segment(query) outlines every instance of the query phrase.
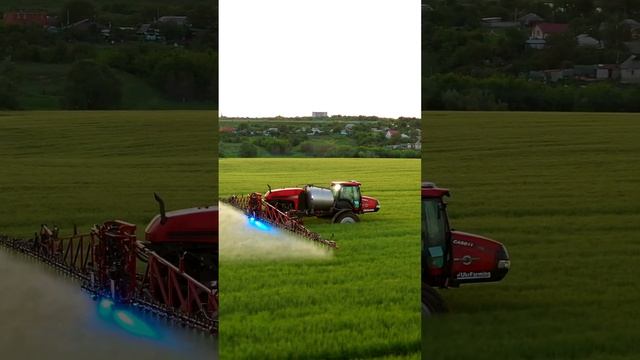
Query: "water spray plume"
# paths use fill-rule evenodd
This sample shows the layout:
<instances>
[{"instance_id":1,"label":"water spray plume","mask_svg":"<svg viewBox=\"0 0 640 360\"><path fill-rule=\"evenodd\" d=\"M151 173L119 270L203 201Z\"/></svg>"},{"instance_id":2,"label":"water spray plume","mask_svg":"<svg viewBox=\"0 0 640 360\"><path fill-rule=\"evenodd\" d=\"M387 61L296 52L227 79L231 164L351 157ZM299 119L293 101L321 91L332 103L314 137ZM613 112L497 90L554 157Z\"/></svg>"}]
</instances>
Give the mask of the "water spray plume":
<instances>
[{"instance_id":1,"label":"water spray plume","mask_svg":"<svg viewBox=\"0 0 640 360\"><path fill-rule=\"evenodd\" d=\"M229 205L220 202L219 206L220 250L220 258L231 260L275 260L298 259L329 259L333 256L330 250L319 246L307 240L288 233L272 226L265 222L253 217L248 217L240 211Z\"/></svg>"},{"instance_id":2,"label":"water spray plume","mask_svg":"<svg viewBox=\"0 0 640 360\"><path fill-rule=\"evenodd\" d=\"M94 359L215 359L215 346L209 339L187 333L179 329L174 329L166 323L144 315L129 307L120 307L110 299L104 298L94 301L79 289L76 282L22 256L14 255L0 247L0 294L0 317L2 321L0 328L0 359L86 359L88 353Z\"/></svg>"}]
</instances>

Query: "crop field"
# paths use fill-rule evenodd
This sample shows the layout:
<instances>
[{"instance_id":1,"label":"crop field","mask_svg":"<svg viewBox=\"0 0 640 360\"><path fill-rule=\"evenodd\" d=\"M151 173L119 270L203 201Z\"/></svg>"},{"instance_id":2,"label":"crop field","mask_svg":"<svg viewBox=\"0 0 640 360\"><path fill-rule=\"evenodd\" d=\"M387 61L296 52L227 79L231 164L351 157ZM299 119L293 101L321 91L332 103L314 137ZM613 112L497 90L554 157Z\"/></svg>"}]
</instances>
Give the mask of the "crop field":
<instances>
[{"instance_id":1,"label":"crop field","mask_svg":"<svg viewBox=\"0 0 640 360\"><path fill-rule=\"evenodd\" d=\"M221 282L220 353L222 358L247 359L260 358L291 359L386 358L420 358L420 299L419 276L420 262L419 193L420 161L416 159L297 159L270 158L266 159L220 159L220 197L257 191L265 192L268 184L275 188L312 183L321 186L328 186L331 180L361 180L363 194L378 198L381 203L381 212L363 215L359 224L333 225L321 219L305 219L306 226L326 237L333 235L340 247L329 259L295 260L269 260L258 256L254 259L227 260L221 252ZM221 238L221 242L234 240Z\"/></svg>"},{"instance_id":2,"label":"crop field","mask_svg":"<svg viewBox=\"0 0 640 360\"><path fill-rule=\"evenodd\" d=\"M422 177L452 190L449 211L453 228L494 238L507 246L512 260L512 270L502 282L484 285L469 285L441 292L452 311L448 314L426 319L423 325L425 359L637 359L640 348L637 338L640 333L640 288L637 273L640 249L640 115L592 113L472 113L428 112L423 114L425 134Z\"/></svg>"},{"instance_id":3,"label":"crop field","mask_svg":"<svg viewBox=\"0 0 640 360\"><path fill-rule=\"evenodd\" d=\"M164 198L168 210L216 203L217 197L217 113L209 111L173 111L139 112L0 112L0 233L18 236L29 236L39 229L40 223L57 224L61 227L61 235L72 231L73 223L82 231L97 223L116 218L135 223L142 232L146 223L158 212L153 193L157 192Z\"/></svg>"},{"instance_id":4,"label":"crop field","mask_svg":"<svg viewBox=\"0 0 640 360\"><path fill-rule=\"evenodd\" d=\"M217 112L157 112L0 112L0 233L18 237L30 237L42 223L60 225L62 235L71 233L76 223L80 232L87 232L91 225L116 218L137 224L140 237L146 224L158 211L152 192L157 192L163 196L169 210L216 203L217 199L217 163L216 156ZM4 326L0 326L1 347L8 358L76 358L82 354L92 353L95 358L131 357L140 359L215 358L216 342L192 334L145 316L142 320L154 328L160 338L141 338L98 318L95 304L77 283L52 271L46 266L0 248L1 267L0 288L3 292L0 313Z\"/></svg>"}]
</instances>

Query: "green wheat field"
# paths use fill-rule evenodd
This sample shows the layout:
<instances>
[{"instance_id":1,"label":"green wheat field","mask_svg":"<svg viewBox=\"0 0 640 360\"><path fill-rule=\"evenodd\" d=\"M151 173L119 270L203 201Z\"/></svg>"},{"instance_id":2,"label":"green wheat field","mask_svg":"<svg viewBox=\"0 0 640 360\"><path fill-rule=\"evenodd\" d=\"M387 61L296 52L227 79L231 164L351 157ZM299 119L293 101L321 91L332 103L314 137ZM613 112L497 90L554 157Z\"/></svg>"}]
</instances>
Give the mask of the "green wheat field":
<instances>
[{"instance_id":1,"label":"green wheat field","mask_svg":"<svg viewBox=\"0 0 640 360\"><path fill-rule=\"evenodd\" d=\"M61 235L70 234L75 223L81 232L89 229L91 225L114 219L124 220L136 224L141 235L150 219L159 212L153 196L156 191L164 198L168 210L213 204L217 203L217 113L210 111L133 111L111 112L62 112L0 112L0 233L15 236L27 237L39 230L40 224L57 225L61 228Z\"/></svg>"},{"instance_id":2,"label":"green wheat field","mask_svg":"<svg viewBox=\"0 0 640 360\"><path fill-rule=\"evenodd\" d=\"M640 288L637 269L640 256L640 114L473 113L427 112L423 114L424 141L422 177L452 190L448 211L454 228L491 237L506 244L512 259L512 270L502 282L488 285L472 285L441 291L451 310L449 314L426 319L423 325L423 349L426 359L637 359L639 352Z\"/></svg>"},{"instance_id":3,"label":"green wheat field","mask_svg":"<svg viewBox=\"0 0 640 360\"><path fill-rule=\"evenodd\" d=\"M266 191L268 183L274 188L294 186L312 183L319 186L328 186L331 180L357 180L362 182L362 193L380 199L382 209L377 213L362 215L360 224L332 225L327 220L305 219L306 226L326 237L333 235L340 247L329 260L295 260L281 261L256 259L237 261L221 261L220 285L220 353L222 358L237 359L309 359L420 358L420 257L419 198L420 159L262 159L220 159L220 197Z\"/></svg>"}]
</instances>

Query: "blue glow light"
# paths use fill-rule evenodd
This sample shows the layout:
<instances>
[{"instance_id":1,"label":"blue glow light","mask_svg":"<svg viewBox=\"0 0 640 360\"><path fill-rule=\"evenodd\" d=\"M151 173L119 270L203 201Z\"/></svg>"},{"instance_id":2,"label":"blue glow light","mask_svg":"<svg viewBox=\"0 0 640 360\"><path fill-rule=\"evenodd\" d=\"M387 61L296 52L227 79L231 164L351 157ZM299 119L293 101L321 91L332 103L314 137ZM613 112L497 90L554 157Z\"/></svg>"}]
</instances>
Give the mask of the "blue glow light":
<instances>
[{"instance_id":1,"label":"blue glow light","mask_svg":"<svg viewBox=\"0 0 640 360\"><path fill-rule=\"evenodd\" d=\"M128 314L124 312L120 311L119 311L115 317L118 322L127 326L135 325L134 324L134 322L132 318L128 316Z\"/></svg>"},{"instance_id":2,"label":"blue glow light","mask_svg":"<svg viewBox=\"0 0 640 360\"><path fill-rule=\"evenodd\" d=\"M254 223L257 228L263 230L263 231L267 231L270 230L270 227L266 224L260 221L256 220Z\"/></svg>"},{"instance_id":3,"label":"blue glow light","mask_svg":"<svg viewBox=\"0 0 640 360\"><path fill-rule=\"evenodd\" d=\"M128 311L124 310L116 310L113 317L114 321L123 329L128 332L138 336L155 338L157 335L155 331L141 319L136 316L132 313Z\"/></svg>"},{"instance_id":4,"label":"blue glow light","mask_svg":"<svg viewBox=\"0 0 640 360\"><path fill-rule=\"evenodd\" d=\"M259 230L266 232L271 232L273 229L273 227L267 223L258 219L254 217L249 217L248 219L249 225Z\"/></svg>"},{"instance_id":5,"label":"blue glow light","mask_svg":"<svg viewBox=\"0 0 640 360\"><path fill-rule=\"evenodd\" d=\"M105 298L104 298L99 301L98 312L101 317L106 317L110 316L110 315L113 310L114 303L111 299Z\"/></svg>"},{"instance_id":6,"label":"blue glow light","mask_svg":"<svg viewBox=\"0 0 640 360\"><path fill-rule=\"evenodd\" d=\"M134 335L149 338L157 338L159 334L155 331L146 323L129 310L121 309L117 308L113 300L106 298L101 298L98 303L98 315L104 320L115 324L120 328Z\"/></svg>"}]
</instances>

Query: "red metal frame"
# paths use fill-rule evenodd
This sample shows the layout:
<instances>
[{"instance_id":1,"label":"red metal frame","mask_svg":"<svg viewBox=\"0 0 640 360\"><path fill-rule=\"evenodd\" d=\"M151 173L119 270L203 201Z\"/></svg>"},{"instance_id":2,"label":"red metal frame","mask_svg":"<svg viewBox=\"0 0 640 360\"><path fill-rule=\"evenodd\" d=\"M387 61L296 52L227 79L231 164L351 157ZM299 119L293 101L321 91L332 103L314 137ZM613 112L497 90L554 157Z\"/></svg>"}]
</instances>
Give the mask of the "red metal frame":
<instances>
[{"instance_id":1,"label":"red metal frame","mask_svg":"<svg viewBox=\"0 0 640 360\"><path fill-rule=\"evenodd\" d=\"M147 289L153 298L168 308L178 311L184 314L194 315L198 319L210 320L212 322L217 318L218 310L218 297L217 290L209 288L185 273L179 268L162 258L154 252L147 249L139 244L139 250L147 255L148 258L147 267L141 282L142 289Z\"/></svg>"},{"instance_id":2,"label":"red metal frame","mask_svg":"<svg viewBox=\"0 0 640 360\"><path fill-rule=\"evenodd\" d=\"M83 288L98 297L105 296L121 303L138 305L145 309L165 317L178 319L186 325L213 333L217 332L218 294L216 286L210 288L185 273L182 266L177 267L136 241L135 225L120 221L110 221L93 228L89 234L78 234L74 230L74 235L62 238L58 237L58 228L51 229L43 225L39 234L30 240L12 239L6 236L0 236L0 244L43 261L73 277L83 280ZM146 268L143 274L138 275L136 271L137 258L146 259Z\"/></svg>"},{"instance_id":3,"label":"red metal frame","mask_svg":"<svg viewBox=\"0 0 640 360\"><path fill-rule=\"evenodd\" d=\"M136 259L137 255L136 226L122 221L111 221L103 224L99 227L94 227L91 232L100 240L95 244L94 258L97 286L103 290L107 289L109 292L109 297L120 302L131 302L134 298L136 294L137 283L136 276Z\"/></svg>"},{"instance_id":4,"label":"red metal frame","mask_svg":"<svg viewBox=\"0 0 640 360\"><path fill-rule=\"evenodd\" d=\"M324 239L317 233L311 231L302 225L300 221L284 213L262 199L261 194L254 193L247 196L232 196L226 201L231 205L243 211L248 215L267 222L272 225L300 236L315 241L332 248L338 248L335 241Z\"/></svg>"},{"instance_id":5,"label":"red metal frame","mask_svg":"<svg viewBox=\"0 0 640 360\"><path fill-rule=\"evenodd\" d=\"M40 231L31 241L26 241L11 239L4 237L1 243L28 255L41 260L70 275L83 280L89 280L89 269L93 267L94 255L94 250L97 239L94 233L84 234L78 234L74 230L74 235L62 238L58 237L58 228L51 229L43 224Z\"/></svg>"}]
</instances>

